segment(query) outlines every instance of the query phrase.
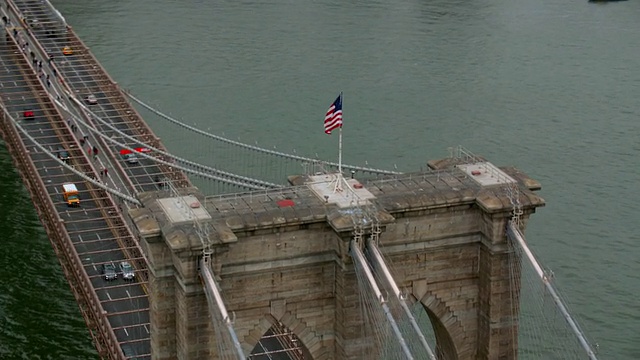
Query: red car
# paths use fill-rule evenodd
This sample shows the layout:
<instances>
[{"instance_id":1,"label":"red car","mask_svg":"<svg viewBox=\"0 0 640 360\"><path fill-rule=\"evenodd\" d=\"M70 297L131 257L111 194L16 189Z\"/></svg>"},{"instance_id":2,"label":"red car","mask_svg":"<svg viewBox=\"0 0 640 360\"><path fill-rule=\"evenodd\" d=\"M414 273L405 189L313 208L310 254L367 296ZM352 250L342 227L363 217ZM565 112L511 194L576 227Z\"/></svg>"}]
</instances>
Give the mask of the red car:
<instances>
[{"instance_id":1,"label":"red car","mask_svg":"<svg viewBox=\"0 0 640 360\"><path fill-rule=\"evenodd\" d=\"M24 118L29 119L33 119L35 117L34 112L35 111L29 110L25 110L23 113Z\"/></svg>"},{"instance_id":2,"label":"red car","mask_svg":"<svg viewBox=\"0 0 640 360\"><path fill-rule=\"evenodd\" d=\"M134 151L145 153L151 152L151 149L144 147L138 147L133 149L136 150ZM131 152L133 151L126 149L121 149L120 152L121 155L125 155L133 153Z\"/></svg>"}]
</instances>

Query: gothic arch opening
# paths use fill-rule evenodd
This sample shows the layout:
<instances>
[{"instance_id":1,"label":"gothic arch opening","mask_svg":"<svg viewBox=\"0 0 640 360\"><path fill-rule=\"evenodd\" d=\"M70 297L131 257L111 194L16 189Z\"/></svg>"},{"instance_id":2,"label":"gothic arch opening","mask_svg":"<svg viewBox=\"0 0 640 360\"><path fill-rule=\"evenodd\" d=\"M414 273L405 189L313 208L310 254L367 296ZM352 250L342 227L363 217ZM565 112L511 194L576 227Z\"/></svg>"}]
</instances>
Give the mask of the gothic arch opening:
<instances>
[{"instance_id":1,"label":"gothic arch opening","mask_svg":"<svg viewBox=\"0 0 640 360\"><path fill-rule=\"evenodd\" d=\"M417 322L438 360L458 360L458 354L453 340L448 330L445 326L440 318L428 307L420 301L417 301L412 305L411 310ZM438 305L443 305L438 302Z\"/></svg>"},{"instance_id":2,"label":"gothic arch opening","mask_svg":"<svg viewBox=\"0 0 640 360\"><path fill-rule=\"evenodd\" d=\"M295 334L281 322L271 318L272 325L262 336L251 352L247 359L254 360L314 360L309 351L296 334Z\"/></svg>"}]
</instances>

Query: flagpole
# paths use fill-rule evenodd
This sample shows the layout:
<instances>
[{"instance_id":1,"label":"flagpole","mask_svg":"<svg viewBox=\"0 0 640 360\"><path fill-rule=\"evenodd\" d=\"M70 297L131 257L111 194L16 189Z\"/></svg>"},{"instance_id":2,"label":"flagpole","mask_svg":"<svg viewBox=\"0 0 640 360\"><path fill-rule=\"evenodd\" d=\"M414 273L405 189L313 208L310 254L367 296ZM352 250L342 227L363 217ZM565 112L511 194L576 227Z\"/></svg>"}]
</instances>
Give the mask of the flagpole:
<instances>
[{"instance_id":1,"label":"flagpole","mask_svg":"<svg viewBox=\"0 0 640 360\"><path fill-rule=\"evenodd\" d=\"M343 98L343 92L341 91L338 97L329 109L325 118L325 132L331 135L331 131L335 129L336 125L339 127L339 148L338 171L333 181L329 182L329 186L333 186L333 192L341 191L343 190L342 183L344 182L350 190L350 186L344 178L342 172L342 132Z\"/></svg>"},{"instance_id":2,"label":"flagpole","mask_svg":"<svg viewBox=\"0 0 640 360\"><path fill-rule=\"evenodd\" d=\"M339 164L338 170L340 178L342 175L342 126L340 126L339 133L339 159L338 166ZM343 110L344 108L343 98L343 94L341 90L340 96L340 100L342 104ZM344 110L343 111L343 118L344 116Z\"/></svg>"}]
</instances>

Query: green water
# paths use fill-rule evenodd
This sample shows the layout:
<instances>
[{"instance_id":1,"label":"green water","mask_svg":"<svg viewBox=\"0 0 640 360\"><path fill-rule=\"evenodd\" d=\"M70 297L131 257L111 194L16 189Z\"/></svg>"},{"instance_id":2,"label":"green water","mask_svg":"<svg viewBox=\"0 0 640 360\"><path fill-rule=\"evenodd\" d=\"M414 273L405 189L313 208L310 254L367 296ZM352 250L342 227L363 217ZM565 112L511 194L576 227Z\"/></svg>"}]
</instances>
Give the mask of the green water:
<instances>
[{"instance_id":1,"label":"green water","mask_svg":"<svg viewBox=\"0 0 640 360\"><path fill-rule=\"evenodd\" d=\"M597 5L584 1L526 1L522 0L349 2L329 1L215 1L140 0L132 1L52 1L119 84L176 117L244 141L334 160L337 140L322 133L323 113L340 91L344 91L345 162L406 170L421 168L427 160L447 156L447 147L461 144L499 165L515 165L542 183L547 206L534 215L526 235L534 251L555 274L558 285L589 338L598 343L602 359L639 359L638 338L640 271L637 224L640 196L637 184L640 177L640 128L637 96L640 85L640 21L640 3L633 1ZM28 197L12 167L6 151L2 150L0 176L3 250L0 265L0 358L19 359L91 358L94 354L84 324ZM195 159L202 156L201 143L151 117L149 124L172 152Z\"/></svg>"}]
</instances>

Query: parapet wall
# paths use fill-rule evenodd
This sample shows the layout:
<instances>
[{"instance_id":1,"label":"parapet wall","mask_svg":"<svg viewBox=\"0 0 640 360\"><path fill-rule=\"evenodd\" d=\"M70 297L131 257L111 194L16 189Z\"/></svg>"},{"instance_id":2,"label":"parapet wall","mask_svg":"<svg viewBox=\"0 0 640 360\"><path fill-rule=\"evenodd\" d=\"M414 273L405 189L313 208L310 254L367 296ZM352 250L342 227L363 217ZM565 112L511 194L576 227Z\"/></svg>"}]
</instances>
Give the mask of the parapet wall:
<instances>
[{"instance_id":1,"label":"parapet wall","mask_svg":"<svg viewBox=\"0 0 640 360\"><path fill-rule=\"evenodd\" d=\"M454 359L498 359L513 353L517 346L512 337L517 331L517 314L512 300L519 292L519 279L514 280L509 271L509 253L505 233L506 222L513 216L513 200L501 186L484 186L463 172L451 167L450 171L424 173L362 184L371 195L364 211L334 203L308 186L302 185L270 192L201 199L210 217L207 221L215 231L210 240L213 267L227 310L234 315L234 328L247 356L265 334L276 328L290 331L301 352L314 359L360 359L364 353L375 357L375 345L365 333L360 290L348 248L358 216L373 216L381 226L379 245L392 270L397 285L416 303L420 303L431 319L441 355ZM157 204L156 193L145 199L146 208L135 215L140 228L146 226L146 248L150 253L151 285L164 290L152 290L151 318L154 359L195 359L216 357L215 336L208 317L204 293L198 283L197 266L203 247L192 234L193 225L170 223ZM516 171L515 182L523 223L544 201L531 192L533 181L527 183L525 174ZM293 182L305 184L304 176Z\"/></svg>"}]
</instances>

